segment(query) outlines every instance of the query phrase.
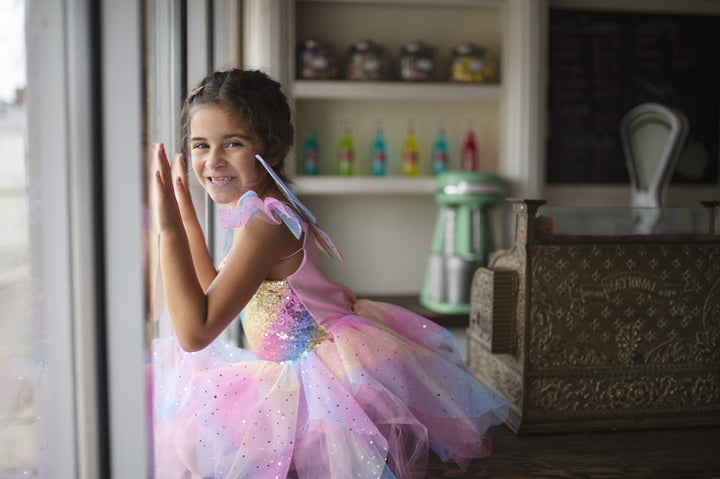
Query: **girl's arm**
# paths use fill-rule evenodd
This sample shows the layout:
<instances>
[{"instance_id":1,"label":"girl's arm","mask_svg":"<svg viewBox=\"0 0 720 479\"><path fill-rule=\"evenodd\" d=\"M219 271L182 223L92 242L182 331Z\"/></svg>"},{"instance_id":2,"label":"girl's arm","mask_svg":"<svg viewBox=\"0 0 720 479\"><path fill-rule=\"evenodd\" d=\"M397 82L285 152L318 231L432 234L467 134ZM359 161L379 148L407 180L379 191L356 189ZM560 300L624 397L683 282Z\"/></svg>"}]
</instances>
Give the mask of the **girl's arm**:
<instances>
[{"instance_id":1,"label":"girl's arm","mask_svg":"<svg viewBox=\"0 0 720 479\"><path fill-rule=\"evenodd\" d=\"M183 225L187 235L195 270L203 290L207 290L217 274L214 264L206 244L204 235L197 216L191 197L188 186L184 156L176 153L173 160L171 170L175 195L178 204Z\"/></svg>"},{"instance_id":2,"label":"girl's arm","mask_svg":"<svg viewBox=\"0 0 720 479\"><path fill-rule=\"evenodd\" d=\"M262 282L284 257L297 249L300 243L284 225L273 225L254 215L242 228L237 230L231 249L224 266L206 290L201 285L194 267L190 244L172 186L172 175L162 150L158 149L155 154L157 171L155 176L158 228L160 236L159 247L160 265L167 304L178 342L182 348L188 351L197 351L208 345L223 331L245 306Z\"/></svg>"}]
</instances>

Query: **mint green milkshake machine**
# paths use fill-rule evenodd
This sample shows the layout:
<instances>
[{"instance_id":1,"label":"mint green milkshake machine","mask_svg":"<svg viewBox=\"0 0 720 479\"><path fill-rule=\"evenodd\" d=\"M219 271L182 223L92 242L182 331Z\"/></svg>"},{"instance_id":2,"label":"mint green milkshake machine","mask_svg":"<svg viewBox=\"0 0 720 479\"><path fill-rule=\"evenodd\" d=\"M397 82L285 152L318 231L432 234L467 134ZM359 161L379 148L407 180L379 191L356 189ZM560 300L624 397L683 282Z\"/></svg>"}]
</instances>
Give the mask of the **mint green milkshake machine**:
<instances>
[{"instance_id":1,"label":"mint green milkshake machine","mask_svg":"<svg viewBox=\"0 0 720 479\"><path fill-rule=\"evenodd\" d=\"M420 298L421 304L429 310L444 314L468 314L470 309L470 290L473 274L478 267L486 265L490 254L494 249L494 240L488 210L505 199L505 187L500 177L493 173L449 171L441 174L437 177L437 189L436 198L439 208L428 264L428 268Z\"/></svg>"}]
</instances>

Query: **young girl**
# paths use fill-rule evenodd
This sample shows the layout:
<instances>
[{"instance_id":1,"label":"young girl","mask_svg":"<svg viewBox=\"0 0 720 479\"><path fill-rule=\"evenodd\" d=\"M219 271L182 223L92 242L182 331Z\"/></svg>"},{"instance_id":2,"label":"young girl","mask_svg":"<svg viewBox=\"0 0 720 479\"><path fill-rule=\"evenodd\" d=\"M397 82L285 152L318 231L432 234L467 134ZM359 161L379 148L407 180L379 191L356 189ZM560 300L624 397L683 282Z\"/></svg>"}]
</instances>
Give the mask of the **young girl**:
<instances>
[{"instance_id":1,"label":"young girl","mask_svg":"<svg viewBox=\"0 0 720 479\"><path fill-rule=\"evenodd\" d=\"M187 97L182 114L183 146L197 179L215 202L233 206L222 212L221 225L234 231L231 248L218 271L211 261L189 194L182 155L176 155L170 168L162 144L155 147L155 211L159 233L159 258L166 301L176 337L158 341L154 348L155 469L158 478L397 478L423 477L430 447L442 459L466 467L471 459L489 454L485 431L506 418L506 403L471 376L458 354L451 333L430 321L397 306L355 298L346 287L330 281L323 272L321 251L340 256L329 238L317 227L314 216L284 187L283 162L293 141L290 109L278 83L261 72L235 70L211 74ZM249 352L216 339L240 312Z\"/></svg>"}]
</instances>

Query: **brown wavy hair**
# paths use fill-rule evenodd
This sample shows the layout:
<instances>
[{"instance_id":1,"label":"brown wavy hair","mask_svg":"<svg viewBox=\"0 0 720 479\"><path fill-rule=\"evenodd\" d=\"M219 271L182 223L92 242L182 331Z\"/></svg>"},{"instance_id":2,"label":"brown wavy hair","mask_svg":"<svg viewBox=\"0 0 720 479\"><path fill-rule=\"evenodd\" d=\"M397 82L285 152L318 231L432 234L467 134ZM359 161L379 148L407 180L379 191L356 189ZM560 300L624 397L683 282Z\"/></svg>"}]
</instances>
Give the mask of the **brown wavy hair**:
<instances>
[{"instance_id":1,"label":"brown wavy hair","mask_svg":"<svg viewBox=\"0 0 720 479\"><path fill-rule=\"evenodd\" d=\"M190 158L189 151L190 117L193 108L202 105L215 105L227 108L247 121L261 140L266 150L260 155L273 165L274 170L283 181L289 182L285 171L285 159L294 141L294 130L291 120L291 112L286 96L282 91L280 84L261 71L251 70L232 69L225 71L218 71L203 79L185 100L181 114L181 129L182 149L186 158ZM258 162L258 168L263 169Z\"/></svg>"}]
</instances>

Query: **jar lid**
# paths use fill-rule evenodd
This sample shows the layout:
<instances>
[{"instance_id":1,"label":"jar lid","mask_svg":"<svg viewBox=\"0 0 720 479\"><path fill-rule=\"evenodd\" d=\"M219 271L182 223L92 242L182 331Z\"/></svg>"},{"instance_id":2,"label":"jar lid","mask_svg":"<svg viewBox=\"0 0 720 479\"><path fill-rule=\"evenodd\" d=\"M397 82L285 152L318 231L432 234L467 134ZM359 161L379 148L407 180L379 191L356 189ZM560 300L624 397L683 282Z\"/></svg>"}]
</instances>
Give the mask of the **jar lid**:
<instances>
[{"instance_id":1,"label":"jar lid","mask_svg":"<svg viewBox=\"0 0 720 479\"><path fill-rule=\"evenodd\" d=\"M454 49L454 54L464 56L484 56L486 52L485 48L480 47L475 44L471 42L467 42L459 45Z\"/></svg>"},{"instance_id":2,"label":"jar lid","mask_svg":"<svg viewBox=\"0 0 720 479\"><path fill-rule=\"evenodd\" d=\"M433 52L433 48L419 41L415 41L404 45L402 49L403 53L414 54L422 54L431 55Z\"/></svg>"},{"instance_id":3,"label":"jar lid","mask_svg":"<svg viewBox=\"0 0 720 479\"><path fill-rule=\"evenodd\" d=\"M368 52L382 52L383 47L375 43L370 40L360 40L351 46L351 52L363 53Z\"/></svg>"},{"instance_id":4,"label":"jar lid","mask_svg":"<svg viewBox=\"0 0 720 479\"><path fill-rule=\"evenodd\" d=\"M308 39L304 41L299 44L304 48L309 49L314 49L327 46L326 45L323 41L316 39Z\"/></svg>"}]
</instances>

